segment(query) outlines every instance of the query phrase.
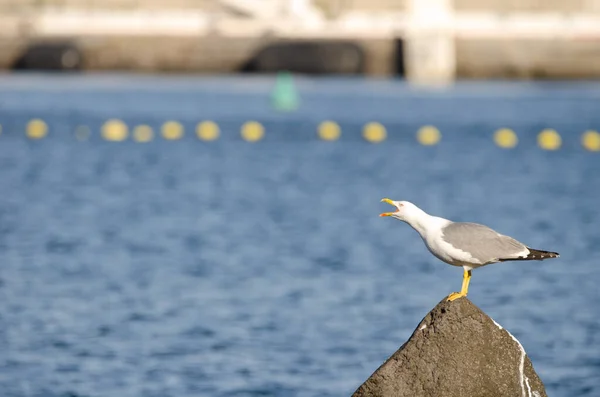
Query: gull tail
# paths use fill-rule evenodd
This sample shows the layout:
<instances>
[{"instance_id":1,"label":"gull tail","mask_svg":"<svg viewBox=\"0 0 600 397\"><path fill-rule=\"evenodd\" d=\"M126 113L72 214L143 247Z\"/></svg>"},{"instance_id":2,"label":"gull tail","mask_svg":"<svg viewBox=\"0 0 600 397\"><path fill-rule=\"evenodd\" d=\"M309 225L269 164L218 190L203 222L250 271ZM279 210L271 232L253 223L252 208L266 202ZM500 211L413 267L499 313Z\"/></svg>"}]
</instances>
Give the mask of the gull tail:
<instances>
[{"instance_id":1,"label":"gull tail","mask_svg":"<svg viewBox=\"0 0 600 397\"><path fill-rule=\"evenodd\" d=\"M560 253L541 250L534 249L527 247L530 252L527 256L524 256L516 258L501 258L500 261L510 261L541 260L553 258L558 258Z\"/></svg>"}]
</instances>

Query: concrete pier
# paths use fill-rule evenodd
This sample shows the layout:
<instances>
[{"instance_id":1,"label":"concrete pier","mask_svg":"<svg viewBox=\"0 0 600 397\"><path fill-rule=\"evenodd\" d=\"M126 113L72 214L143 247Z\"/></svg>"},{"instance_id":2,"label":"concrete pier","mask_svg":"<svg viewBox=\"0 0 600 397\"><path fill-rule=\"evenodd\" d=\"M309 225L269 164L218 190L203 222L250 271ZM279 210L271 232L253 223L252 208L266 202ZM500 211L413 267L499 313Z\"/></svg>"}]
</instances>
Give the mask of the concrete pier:
<instances>
[{"instance_id":1,"label":"concrete pier","mask_svg":"<svg viewBox=\"0 0 600 397\"><path fill-rule=\"evenodd\" d=\"M268 44L288 40L302 40L316 42L323 40L344 40L358 44L363 50L365 61L364 74L371 76L391 76L403 71L410 81L420 84L445 84L458 78L600 78L600 0L568 3L554 1L538 5L533 1L508 3L497 0L487 0L483 3L470 0L379 0L372 2L361 0L346 4L341 0L283 1L281 11L275 15L251 8L252 0L192 1L111 0L110 4L85 0L47 0L35 3L18 0L0 0L0 69L9 69L31 43L72 42L82 54L84 70L133 70L157 72L187 72L208 73L237 71L247 60Z\"/></svg>"}]
</instances>

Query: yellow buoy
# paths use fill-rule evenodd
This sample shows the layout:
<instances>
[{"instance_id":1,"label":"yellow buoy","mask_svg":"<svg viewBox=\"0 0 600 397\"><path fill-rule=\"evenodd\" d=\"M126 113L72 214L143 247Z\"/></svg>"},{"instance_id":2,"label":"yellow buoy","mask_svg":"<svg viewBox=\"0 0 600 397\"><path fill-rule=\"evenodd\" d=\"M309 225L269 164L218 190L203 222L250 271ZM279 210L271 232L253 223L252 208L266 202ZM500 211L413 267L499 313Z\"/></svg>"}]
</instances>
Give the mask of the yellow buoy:
<instances>
[{"instance_id":1,"label":"yellow buoy","mask_svg":"<svg viewBox=\"0 0 600 397\"><path fill-rule=\"evenodd\" d=\"M434 126L425 126L420 128L417 132L417 139L419 143L423 145L430 146L437 144L441 139L441 134L439 130Z\"/></svg>"},{"instance_id":2,"label":"yellow buoy","mask_svg":"<svg viewBox=\"0 0 600 397\"><path fill-rule=\"evenodd\" d=\"M174 121L169 121L164 123L161 130L162 135L164 139L171 140L177 140L183 137L184 133L184 129L183 125L178 122Z\"/></svg>"},{"instance_id":3,"label":"yellow buoy","mask_svg":"<svg viewBox=\"0 0 600 397\"><path fill-rule=\"evenodd\" d=\"M46 123L42 120L38 119L34 119L29 121L26 127L26 134L28 138L33 139L42 139L47 135L48 131L48 127Z\"/></svg>"},{"instance_id":4,"label":"yellow buoy","mask_svg":"<svg viewBox=\"0 0 600 397\"><path fill-rule=\"evenodd\" d=\"M332 121L323 121L318 127L318 135L322 140L329 141L334 141L339 139L341 135L341 131L340 126L336 123Z\"/></svg>"},{"instance_id":5,"label":"yellow buoy","mask_svg":"<svg viewBox=\"0 0 600 397\"><path fill-rule=\"evenodd\" d=\"M544 129L538 136L538 144L542 149L547 150L555 150L559 149L562 143L562 140L558 132L552 129Z\"/></svg>"},{"instance_id":6,"label":"yellow buoy","mask_svg":"<svg viewBox=\"0 0 600 397\"><path fill-rule=\"evenodd\" d=\"M245 123L242 127L241 131L241 135L243 139L249 142L254 142L258 141L262 139L264 135L264 127L259 123L255 121L250 121Z\"/></svg>"},{"instance_id":7,"label":"yellow buoy","mask_svg":"<svg viewBox=\"0 0 600 397\"><path fill-rule=\"evenodd\" d=\"M106 122L102 127L101 134L104 139L110 141L122 141L128 138L128 128L126 124L120 120L115 119L111 119Z\"/></svg>"},{"instance_id":8,"label":"yellow buoy","mask_svg":"<svg viewBox=\"0 0 600 397\"><path fill-rule=\"evenodd\" d=\"M501 128L494 133L494 141L496 145L502 148L506 148L507 149L516 147L518 143L518 138L516 134L513 130L506 128Z\"/></svg>"},{"instance_id":9,"label":"yellow buoy","mask_svg":"<svg viewBox=\"0 0 600 397\"><path fill-rule=\"evenodd\" d=\"M217 124L211 121L205 121L198 124L196 128L196 134L198 139L206 141L213 141L219 139L220 132L219 128Z\"/></svg>"},{"instance_id":10,"label":"yellow buoy","mask_svg":"<svg viewBox=\"0 0 600 397\"><path fill-rule=\"evenodd\" d=\"M387 137L387 132L385 127L381 123L375 122L370 122L364 126L363 131L363 138L369 142L374 143L378 143L384 141Z\"/></svg>"},{"instance_id":11,"label":"yellow buoy","mask_svg":"<svg viewBox=\"0 0 600 397\"><path fill-rule=\"evenodd\" d=\"M147 125L139 125L134 128L133 133L133 139L137 142L142 143L151 142L154 136L154 133L151 127Z\"/></svg>"},{"instance_id":12,"label":"yellow buoy","mask_svg":"<svg viewBox=\"0 0 600 397\"><path fill-rule=\"evenodd\" d=\"M582 144L584 148L590 151L600 151L600 134L596 131L589 130L584 133L582 137Z\"/></svg>"},{"instance_id":13,"label":"yellow buoy","mask_svg":"<svg viewBox=\"0 0 600 397\"><path fill-rule=\"evenodd\" d=\"M77 126L74 133L75 137L78 141L84 141L88 140L91 136L91 131L89 127L84 125L79 125L81 126Z\"/></svg>"}]
</instances>

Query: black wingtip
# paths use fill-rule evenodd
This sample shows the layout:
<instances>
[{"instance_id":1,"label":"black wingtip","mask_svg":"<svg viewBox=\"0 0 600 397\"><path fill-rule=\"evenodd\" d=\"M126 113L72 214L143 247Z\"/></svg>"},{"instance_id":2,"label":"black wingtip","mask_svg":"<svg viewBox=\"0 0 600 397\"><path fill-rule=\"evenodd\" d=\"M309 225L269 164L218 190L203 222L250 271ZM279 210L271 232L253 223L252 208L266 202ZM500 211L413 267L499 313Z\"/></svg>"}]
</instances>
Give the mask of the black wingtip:
<instances>
[{"instance_id":1,"label":"black wingtip","mask_svg":"<svg viewBox=\"0 0 600 397\"><path fill-rule=\"evenodd\" d=\"M540 260L556 258L560 257L559 253L555 252L539 250L527 247L530 252L527 256L524 256L516 258L502 258L498 260L502 262L505 261L519 261L536 260Z\"/></svg>"},{"instance_id":2,"label":"black wingtip","mask_svg":"<svg viewBox=\"0 0 600 397\"><path fill-rule=\"evenodd\" d=\"M528 248L530 252L525 259L540 260L553 258L557 258L560 256L559 253L555 252L539 250L536 249Z\"/></svg>"}]
</instances>

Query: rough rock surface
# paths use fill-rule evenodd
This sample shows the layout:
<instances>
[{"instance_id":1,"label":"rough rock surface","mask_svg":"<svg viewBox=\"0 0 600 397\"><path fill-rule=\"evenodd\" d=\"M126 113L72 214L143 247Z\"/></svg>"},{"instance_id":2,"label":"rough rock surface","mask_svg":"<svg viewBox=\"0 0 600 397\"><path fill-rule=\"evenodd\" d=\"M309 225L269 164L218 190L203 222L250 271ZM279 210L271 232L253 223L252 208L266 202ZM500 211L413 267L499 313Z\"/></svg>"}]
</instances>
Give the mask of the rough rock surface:
<instances>
[{"instance_id":1,"label":"rough rock surface","mask_svg":"<svg viewBox=\"0 0 600 397\"><path fill-rule=\"evenodd\" d=\"M466 298L461 298L451 302L442 301L422 320L408 341L374 372L354 393L353 397L375 396L379 397L426 396L463 397L504 397L509 396L522 397L547 397L542 381L535 372L531 362L520 343L509 333Z\"/></svg>"}]
</instances>

